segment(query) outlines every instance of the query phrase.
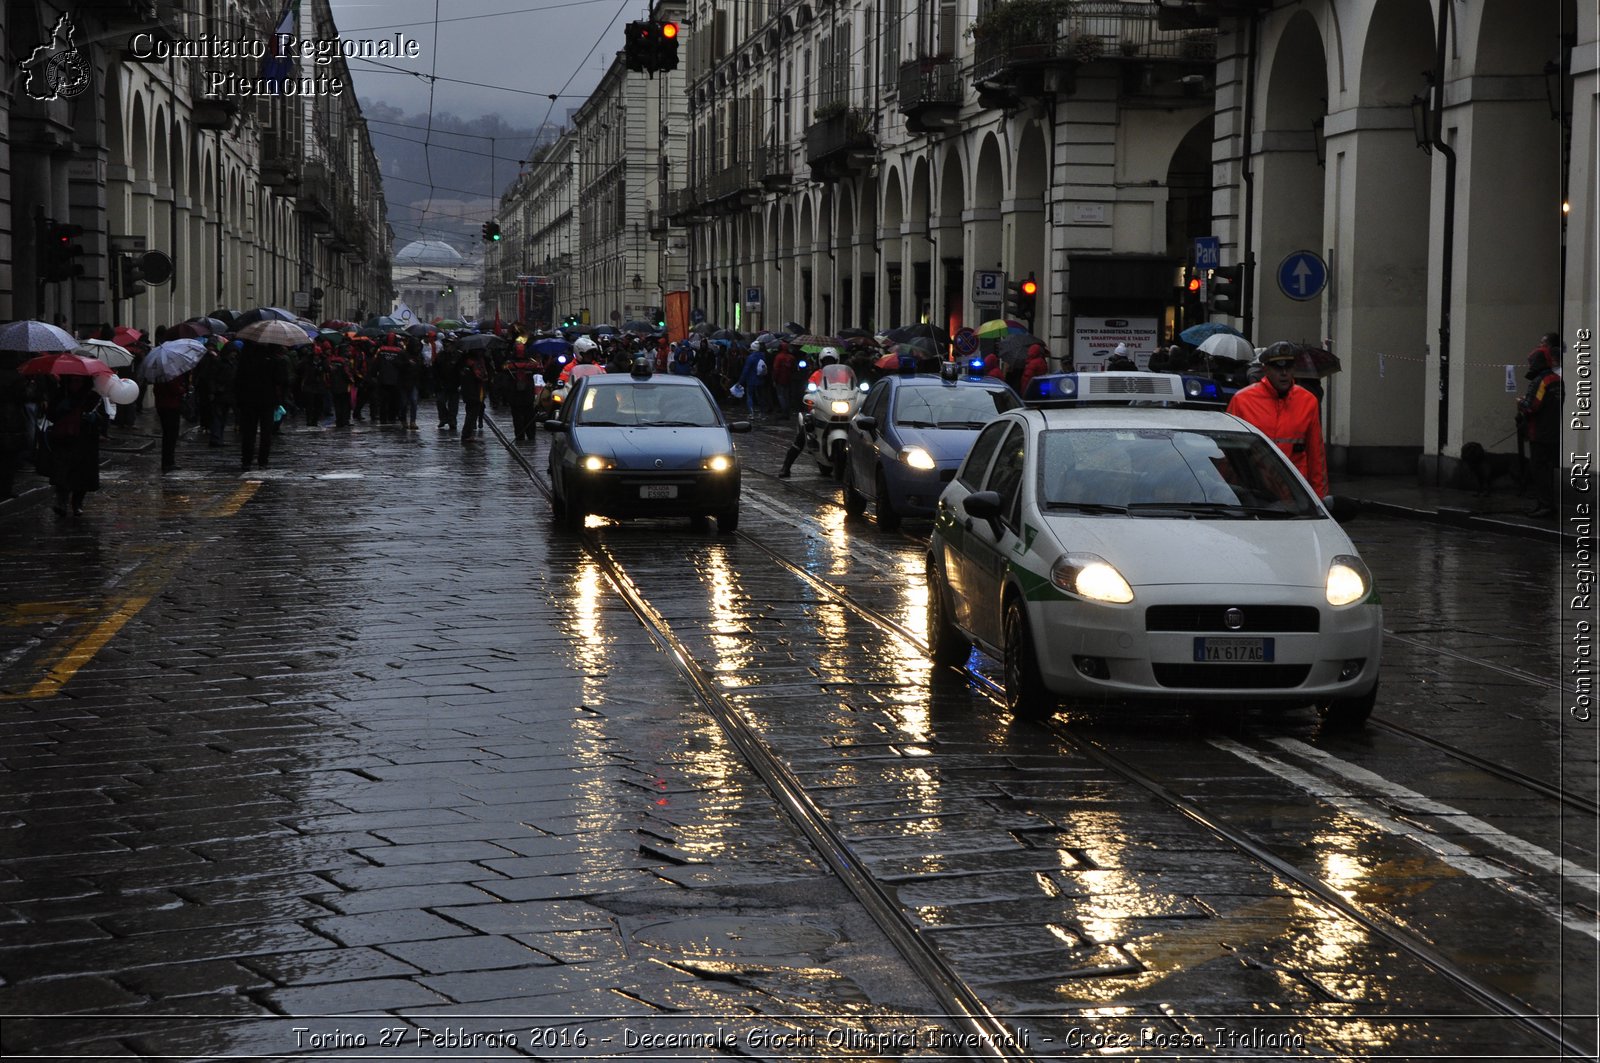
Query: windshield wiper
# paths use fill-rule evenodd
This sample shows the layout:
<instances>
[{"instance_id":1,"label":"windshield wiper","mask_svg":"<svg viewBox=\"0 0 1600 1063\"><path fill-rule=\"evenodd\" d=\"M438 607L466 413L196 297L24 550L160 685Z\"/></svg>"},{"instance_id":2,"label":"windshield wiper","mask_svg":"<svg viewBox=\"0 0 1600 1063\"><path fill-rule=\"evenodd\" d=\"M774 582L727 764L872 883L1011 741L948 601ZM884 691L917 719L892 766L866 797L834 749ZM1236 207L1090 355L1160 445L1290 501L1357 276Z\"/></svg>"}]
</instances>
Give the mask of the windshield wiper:
<instances>
[{"instance_id":1,"label":"windshield wiper","mask_svg":"<svg viewBox=\"0 0 1600 1063\"><path fill-rule=\"evenodd\" d=\"M1192 515L1199 514L1223 516L1241 519L1271 518L1276 519L1292 519L1301 515L1294 512L1268 508L1244 506L1236 503L1210 502L1140 502L1129 504L1130 511L1145 512L1164 511Z\"/></svg>"},{"instance_id":2,"label":"windshield wiper","mask_svg":"<svg viewBox=\"0 0 1600 1063\"><path fill-rule=\"evenodd\" d=\"M630 423L626 423L603 420L590 420L586 419L577 423L577 427L629 427L634 426Z\"/></svg>"},{"instance_id":3,"label":"windshield wiper","mask_svg":"<svg viewBox=\"0 0 1600 1063\"><path fill-rule=\"evenodd\" d=\"M986 426L987 422L981 421L965 420L963 421L941 421L932 427L943 428L955 428L980 429Z\"/></svg>"},{"instance_id":4,"label":"windshield wiper","mask_svg":"<svg viewBox=\"0 0 1600 1063\"><path fill-rule=\"evenodd\" d=\"M896 422L898 427L905 427L921 429L930 429L940 427L936 422L917 420L900 420Z\"/></svg>"},{"instance_id":5,"label":"windshield wiper","mask_svg":"<svg viewBox=\"0 0 1600 1063\"><path fill-rule=\"evenodd\" d=\"M651 421L644 421L638 422L638 426L659 427L657 426L676 427L711 427L696 422L681 420L655 420Z\"/></svg>"},{"instance_id":6,"label":"windshield wiper","mask_svg":"<svg viewBox=\"0 0 1600 1063\"><path fill-rule=\"evenodd\" d=\"M1090 513L1128 514L1129 507L1110 504L1070 501L1050 501L1046 503L1046 508L1052 510L1062 509Z\"/></svg>"}]
</instances>

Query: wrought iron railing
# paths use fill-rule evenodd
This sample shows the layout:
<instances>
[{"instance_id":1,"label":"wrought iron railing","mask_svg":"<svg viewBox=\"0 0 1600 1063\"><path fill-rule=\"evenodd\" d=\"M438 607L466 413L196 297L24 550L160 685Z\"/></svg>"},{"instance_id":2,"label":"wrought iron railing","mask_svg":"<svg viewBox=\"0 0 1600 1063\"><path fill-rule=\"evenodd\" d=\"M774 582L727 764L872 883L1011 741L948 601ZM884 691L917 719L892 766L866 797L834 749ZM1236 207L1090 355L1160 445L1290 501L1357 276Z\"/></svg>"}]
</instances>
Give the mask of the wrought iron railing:
<instances>
[{"instance_id":1,"label":"wrought iron railing","mask_svg":"<svg viewBox=\"0 0 1600 1063\"><path fill-rule=\"evenodd\" d=\"M964 88L961 82L959 66L955 59L945 56L919 58L902 63L899 70L898 87L899 108L903 113L934 105L961 105L963 98Z\"/></svg>"}]
</instances>

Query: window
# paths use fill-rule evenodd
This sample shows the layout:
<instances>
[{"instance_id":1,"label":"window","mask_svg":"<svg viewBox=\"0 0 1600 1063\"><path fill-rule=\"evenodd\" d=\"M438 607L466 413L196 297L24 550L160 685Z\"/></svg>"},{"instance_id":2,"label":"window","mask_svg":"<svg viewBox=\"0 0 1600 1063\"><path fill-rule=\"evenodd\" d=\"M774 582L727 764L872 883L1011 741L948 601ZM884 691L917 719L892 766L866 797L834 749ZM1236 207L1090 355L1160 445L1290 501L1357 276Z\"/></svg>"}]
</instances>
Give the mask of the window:
<instances>
[{"instance_id":1,"label":"window","mask_svg":"<svg viewBox=\"0 0 1600 1063\"><path fill-rule=\"evenodd\" d=\"M951 386L902 388L896 400L894 410L895 424L931 428L979 428L993 420L1001 413L1021 405L1020 399L1010 389L958 386Z\"/></svg>"},{"instance_id":2,"label":"window","mask_svg":"<svg viewBox=\"0 0 1600 1063\"><path fill-rule=\"evenodd\" d=\"M890 386L886 381L881 381L874 385L863 404L861 411L862 415L877 418L882 416Z\"/></svg>"},{"instance_id":3,"label":"window","mask_svg":"<svg viewBox=\"0 0 1600 1063\"><path fill-rule=\"evenodd\" d=\"M957 481L970 490L977 491L994 451L1007 428L1008 423L993 423L983 430L975 441L957 477Z\"/></svg>"},{"instance_id":4,"label":"window","mask_svg":"<svg viewBox=\"0 0 1600 1063\"><path fill-rule=\"evenodd\" d=\"M1000 496L1000 512L1003 520L1014 528L1019 526L1017 510L1019 505L1026 454L1025 433L1021 425L1013 425L1000 446L986 483L986 489L994 491Z\"/></svg>"}]
</instances>

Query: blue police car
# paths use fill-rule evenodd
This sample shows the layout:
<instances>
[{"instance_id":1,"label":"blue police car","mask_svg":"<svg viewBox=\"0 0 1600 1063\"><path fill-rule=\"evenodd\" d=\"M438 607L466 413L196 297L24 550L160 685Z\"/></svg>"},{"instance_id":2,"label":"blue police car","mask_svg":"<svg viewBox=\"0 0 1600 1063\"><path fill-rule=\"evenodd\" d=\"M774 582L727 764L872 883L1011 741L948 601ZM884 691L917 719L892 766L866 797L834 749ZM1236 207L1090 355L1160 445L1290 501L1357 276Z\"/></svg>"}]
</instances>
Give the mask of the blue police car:
<instances>
[{"instance_id":1,"label":"blue police car","mask_svg":"<svg viewBox=\"0 0 1600 1063\"><path fill-rule=\"evenodd\" d=\"M1022 404L1015 392L1001 380L971 376L959 379L947 374L891 374L873 384L849 427L848 459L845 471L845 505L848 513L860 516L873 501L880 525L892 531L904 517L933 517L941 490L950 482L980 430L1001 414Z\"/></svg>"}]
</instances>

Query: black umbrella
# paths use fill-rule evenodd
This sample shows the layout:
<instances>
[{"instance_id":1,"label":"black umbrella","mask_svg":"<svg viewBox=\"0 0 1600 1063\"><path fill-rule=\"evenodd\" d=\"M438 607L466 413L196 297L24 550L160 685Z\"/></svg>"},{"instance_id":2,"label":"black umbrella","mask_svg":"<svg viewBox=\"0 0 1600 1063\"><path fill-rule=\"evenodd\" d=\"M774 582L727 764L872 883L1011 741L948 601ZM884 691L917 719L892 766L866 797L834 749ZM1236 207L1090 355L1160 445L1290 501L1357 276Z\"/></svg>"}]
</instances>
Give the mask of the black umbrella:
<instances>
[{"instance_id":1,"label":"black umbrella","mask_svg":"<svg viewBox=\"0 0 1600 1063\"><path fill-rule=\"evenodd\" d=\"M292 316L286 316L286 312L277 308L267 307L260 307L245 312L235 317L230 324L231 330L236 332L256 322L267 320L293 320Z\"/></svg>"},{"instance_id":2,"label":"black umbrella","mask_svg":"<svg viewBox=\"0 0 1600 1063\"><path fill-rule=\"evenodd\" d=\"M795 335L806 334L809 330L805 325L792 321L782 325L782 331Z\"/></svg>"},{"instance_id":3,"label":"black umbrella","mask_svg":"<svg viewBox=\"0 0 1600 1063\"><path fill-rule=\"evenodd\" d=\"M1028 332L1006 336L1000 340L997 347L997 356L1008 365L1020 366L1026 361L1028 349L1035 344L1043 345L1043 341Z\"/></svg>"},{"instance_id":4,"label":"black umbrella","mask_svg":"<svg viewBox=\"0 0 1600 1063\"><path fill-rule=\"evenodd\" d=\"M231 328L235 324L236 320L242 312L236 309L220 309L211 311L208 317L220 320Z\"/></svg>"},{"instance_id":5,"label":"black umbrella","mask_svg":"<svg viewBox=\"0 0 1600 1063\"><path fill-rule=\"evenodd\" d=\"M712 333L710 338L717 339L725 339L733 341L740 341L744 339L743 335L739 332L735 330L727 328L722 328Z\"/></svg>"},{"instance_id":6,"label":"black umbrella","mask_svg":"<svg viewBox=\"0 0 1600 1063\"><path fill-rule=\"evenodd\" d=\"M652 334L657 331L657 326L652 322L648 322L641 320L632 320L625 322L622 326L622 330L643 335Z\"/></svg>"},{"instance_id":7,"label":"black umbrella","mask_svg":"<svg viewBox=\"0 0 1600 1063\"><path fill-rule=\"evenodd\" d=\"M472 334L460 340L457 347L462 350L481 350L504 342L501 338L490 334Z\"/></svg>"},{"instance_id":8,"label":"black umbrella","mask_svg":"<svg viewBox=\"0 0 1600 1063\"><path fill-rule=\"evenodd\" d=\"M707 322L700 322L690 327L688 331L709 337L719 331L719 327Z\"/></svg>"},{"instance_id":9,"label":"black umbrella","mask_svg":"<svg viewBox=\"0 0 1600 1063\"><path fill-rule=\"evenodd\" d=\"M869 330L862 328L846 328L837 330L837 336L844 338L855 338L874 339L874 333Z\"/></svg>"}]
</instances>

